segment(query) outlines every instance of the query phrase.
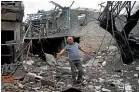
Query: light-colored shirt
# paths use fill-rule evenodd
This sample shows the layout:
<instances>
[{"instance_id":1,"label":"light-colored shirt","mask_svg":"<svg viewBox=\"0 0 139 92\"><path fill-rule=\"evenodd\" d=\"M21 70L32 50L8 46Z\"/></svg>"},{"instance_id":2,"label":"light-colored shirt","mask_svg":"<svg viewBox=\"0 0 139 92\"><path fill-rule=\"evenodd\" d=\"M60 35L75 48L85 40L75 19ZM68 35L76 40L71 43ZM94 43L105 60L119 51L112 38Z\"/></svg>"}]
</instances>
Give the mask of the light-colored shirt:
<instances>
[{"instance_id":1,"label":"light-colored shirt","mask_svg":"<svg viewBox=\"0 0 139 92\"><path fill-rule=\"evenodd\" d=\"M79 44L75 42L76 43L66 45L65 50L68 52L69 60L73 61L71 60L80 60L79 49L80 48Z\"/></svg>"}]
</instances>

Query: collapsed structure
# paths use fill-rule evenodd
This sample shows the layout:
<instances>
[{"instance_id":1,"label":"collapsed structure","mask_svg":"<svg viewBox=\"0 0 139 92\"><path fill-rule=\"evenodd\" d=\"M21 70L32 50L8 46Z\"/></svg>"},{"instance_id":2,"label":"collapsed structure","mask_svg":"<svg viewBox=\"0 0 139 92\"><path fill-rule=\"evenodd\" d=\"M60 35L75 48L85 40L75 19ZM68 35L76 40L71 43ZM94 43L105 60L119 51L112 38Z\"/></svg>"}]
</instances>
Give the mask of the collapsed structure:
<instances>
[{"instance_id":1,"label":"collapsed structure","mask_svg":"<svg viewBox=\"0 0 139 92\"><path fill-rule=\"evenodd\" d=\"M7 2L2 2L2 30L14 30L12 34L14 34L14 39L5 40L7 37L11 37L10 32L6 33L8 36L2 35L3 47L3 53L7 51L9 46L13 46L12 57L12 61L14 64L9 59L10 62L6 62L6 59L3 59L2 72L2 89L7 92L9 92L17 90L22 92L27 91L35 91L58 92L63 91L61 92L77 91L81 92L80 90L87 92L106 91L110 92L113 90L118 92L125 91L138 90L138 85L133 84L132 88L127 79L132 79L133 76L135 82L139 83L137 71L139 67L137 63L133 63L132 68L136 71L131 71L127 69L123 68L124 67L122 63L120 54L117 47L118 45L121 53L123 62L127 64L132 62L130 47L131 47L134 52L138 46L132 47L134 44L128 44L132 46L128 46L127 39L120 35L119 31L113 29L113 25L118 25L117 29L120 29L119 25L116 19L115 23L111 22L113 18L109 17L113 13L116 17L124 6L129 4L126 2L108 2L103 12L97 12L92 9L80 8L75 9L71 9L71 7L74 2L68 7L64 7L52 1L50 3L54 4L55 6L54 10L47 11L41 10L34 14L28 14L28 17L24 24L22 23L23 11L22 2L13 2L11 1ZM75 87L74 89L71 85L71 77L69 64L66 60L66 55L60 58L55 58L55 54L66 45L66 36L74 36L76 42L80 42L80 45L95 54L91 57L85 56L82 58L84 70L84 80L85 86ZM19 10L17 13L17 8L15 10L14 8L6 9L3 7L10 7L15 7L20 6ZM126 43L124 46L120 42L119 37L123 38ZM6 22L11 22L8 27L4 24L6 20ZM132 76L128 77L131 73L136 73ZM13 13L11 14L6 15L8 11ZM136 46L138 41L136 38L135 42ZM112 12L117 9L118 13ZM138 14L138 10L134 15L137 17L136 14ZM18 17L18 12L22 16ZM127 51L127 53L123 53L123 50ZM138 34L138 28L134 30L136 30ZM14 85L7 83L15 83ZM137 51L133 53L136 55ZM122 6L119 9L118 6ZM118 62L118 65L114 64ZM132 66L128 66L129 69ZM113 7L113 5L116 6L118 7ZM137 24L135 22L134 26ZM11 63L7 65L6 63ZM120 18L118 21L121 21Z\"/></svg>"},{"instance_id":2,"label":"collapsed structure","mask_svg":"<svg viewBox=\"0 0 139 92\"><path fill-rule=\"evenodd\" d=\"M137 28L136 30L135 27L138 27L139 13L139 9L138 8L134 14L131 12L136 2L136 1L131 4L131 1L126 1L124 2L120 1L115 2L109 1L106 6L102 13L101 13L99 18L100 24L100 26L111 34L115 39L120 50L122 58L123 63L128 64L129 64L135 60L134 58L139 58L139 47L138 32L139 32ZM119 20L121 20L120 15L119 17L121 10L124 8L126 8L127 15L126 15L123 17L122 18L123 21L127 21L124 23L123 23L120 21L119 23L121 26L120 30L117 26L119 24L116 24L116 19ZM130 32L131 33L135 35L134 37L132 36L134 35L130 36Z\"/></svg>"},{"instance_id":3,"label":"collapsed structure","mask_svg":"<svg viewBox=\"0 0 139 92\"><path fill-rule=\"evenodd\" d=\"M24 14L24 7L21 1L2 1L1 4L1 51L2 49L1 54L2 64L6 63L10 63L13 62L16 55L15 52L15 44L10 44L15 42L13 41L16 41L20 39L21 39L21 34L23 25L22 25L23 23L22 22ZM19 44L20 42L19 40L16 44ZM10 41L12 42L8 42L9 41Z\"/></svg>"},{"instance_id":4,"label":"collapsed structure","mask_svg":"<svg viewBox=\"0 0 139 92\"><path fill-rule=\"evenodd\" d=\"M81 35L81 28L86 26L88 21L89 21L94 18L97 18L98 14L97 12L94 12L87 9L72 9L70 8L72 5L69 7L62 7L61 5L54 3L56 2L51 1L51 3L55 5L55 8L56 9L48 11L40 10L35 14L31 14L27 15L29 16L27 20L26 19L27 25L26 29L27 29L25 36L25 39L32 39L34 45L41 51L41 48L43 48L44 52L51 54L53 54L53 55L57 52L66 45L66 41L65 37L69 36L73 36L75 37L75 41L79 42L79 38ZM40 44L42 40L43 41L43 45L37 44L39 40ZM33 49L33 53L36 54L35 51L36 53L35 49L31 48ZM92 19L92 16L96 16L94 17ZM45 39L47 39L47 43L46 41Z\"/></svg>"}]
</instances>

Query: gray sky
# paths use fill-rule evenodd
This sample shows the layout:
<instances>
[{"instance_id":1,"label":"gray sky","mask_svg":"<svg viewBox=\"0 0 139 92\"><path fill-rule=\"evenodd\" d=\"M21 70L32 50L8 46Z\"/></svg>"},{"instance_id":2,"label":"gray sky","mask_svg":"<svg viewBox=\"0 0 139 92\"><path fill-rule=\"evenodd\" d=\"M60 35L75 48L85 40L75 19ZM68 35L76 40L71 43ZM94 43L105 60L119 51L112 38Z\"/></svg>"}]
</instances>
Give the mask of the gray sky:
<instances>
[{"instance_id":1,"label":"gray sky","mask_svg":"<svg viewBox=\"0 0 139 92\"><path fill-rule=\"evenodd\" d=\"M24 12L25 12L24 16L23 21L26 19L27 15L28 14L37 13L38 10L43 10L41 9L48 11L46 10L50 10L54 8L54 5L51 3L48 2L53 1L59 4L64 7L64 6L68 6L67 7L71 5L72 1L75 1L71 8L79 8L77 7L88 8L95 9L99 10L100 8L101 7L97 5L100 4L102 2L107 2L107 0L25 0L23 1L25 9ZM137 4L138 6L139 2L136 2L136 6ZM124 9L123 11L125 11Z\"/></svg>"},{"instance_id":2,"label":"gray sky","mask_svg":"<svg viewBox=\"0 0 139 92\"><path fill-rule=\"evenodd\" d=\"M52 1L50 0L24 0L23 3L24 3L25 11L24 19L22 20L25 20L27 16L27 14L36 13L37 11L42 9L48 11L46 10L50 10L54 8L54 5L48 2ZM100 9L100 6L97 5L100 4L102 2L107 1L105 0L74 0L75 1L72 7L73 8L81 7L85 8ZM59 4L64 7L65 6L70 6L73 0L52 0L53 1Z\"/></svg>"}]
</instances>

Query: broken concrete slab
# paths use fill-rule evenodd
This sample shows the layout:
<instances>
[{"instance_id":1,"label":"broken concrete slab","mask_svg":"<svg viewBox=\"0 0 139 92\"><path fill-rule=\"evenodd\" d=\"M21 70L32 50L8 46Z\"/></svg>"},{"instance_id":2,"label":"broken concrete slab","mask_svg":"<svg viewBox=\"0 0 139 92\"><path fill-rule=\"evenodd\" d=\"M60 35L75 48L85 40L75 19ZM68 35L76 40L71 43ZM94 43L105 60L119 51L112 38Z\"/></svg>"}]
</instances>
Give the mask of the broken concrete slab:
<instances>
[{"instance_id":1,"label":"broken concrete slab","mask_svg":"<svg viewBox=\"0 0 139 92\"><path fill-rule=\"evenodd\" d=\"M82 62L85 63L91 59L91 57L90 56L85 54L84 56L83 54Z\"/></svg>"},{"instance_id":2,"label":"broken concrete slab","mask_svg":"<svg viewBox=\"0 0 139 92\"><path fill-rule=\"evenodd\" d=\"M48 66L42 66L38 68L41 70L48 70Z\"/></svg>"},{"instance_id":3,"label":"broken concrete slab","mask_svg":"<svg viewBox=\"0 0 139 92\"><path fill-rule=\"evenodd\" d=\"M44 52L46 60L50 65L57 65L56 59L55 59L53 55L45 53Z\"/></svg>"},{"instance_id":4,"label":"broken concrete slab","mask_svg":"<svg viewBox=\"0 0 139 92\"><path fill-rule=\"evenodd\" d=\"M19 79L24 78L27 72L25 70L22 64L20 65L16 68L15 72L13 72L13 76L17 76L18 78Z\"/></svg>"},{"instance_id":5,"label":"broken concrete slab","mask_svg":"<svg viewBox=\"0 0 139 92\"><path fill-rule=\"evenodd\" d=\"M16 63L14 64L7 64L2 67L3 72L2 75L4 74L9 75L15 76L19 79L24 78L24 77L26 74L26 72L22 64L23 63Z\"/></svg>"},{"instance_id":6,"label":"broken concrete slab","mask_svg":"<svg viewBox=\"0 0 139 92\"><path fill-rule=\"evenodd\" d=\"M96 56L96 59L100 59L104 57L101 56Z\"/></svg>"},{"instance_id":7,"label":"broken concrete slab","mask_svg":"<svg viewBox=\"0 0 139 92\"><path fill-rule=\"evenodd\" d=\"M32 65L35 61L34 62L31 58L31 60L23 61L23 65L24 64Z\"/></svg>"},{"instance_id":8,"label":"broken concrete slab","mask_svg":"<svg viewBox=\"0 0 139 92\"><path fill-rule=\"evenodd\" d=\"M94 61L93 59L93 64L92 65L96 67L98 67L100 64L99 65L100 59L95 59Z\"/></svg>"},{"instance_id":9,"label":"broken concrete slab","mask_svg":"<svg viewBox=\"0 0 139 92\"><path fill-rule=\"evenodd\" d=\"M18 86L23 89L24 87L24 85L20 83L18 83Z\"/></svg>"},{"instance_id":10,"label":"broken concrete slab","mask_svg":"<svg viewBox=\"0 0 139 92\"><path fill-rule=\"evenodd\" d=\"M82 65L83 67L87 67L92 66L93 62L93 60L89 60L88 62L87 60L87 63Z\"/></svg>"},{"instance_id":11,"label":"broken concrete slab","mask_svg":"<svg viewBox=\"0 0 139 92\"><path fill-rule=\"evenodd\" d=\"M126 83L125 86L125 92L130 92L128 91L133 92L132 87L129 83Z\"/></svg>"},{"instance_id":12,"label":"broken concrete slab","mask_svg":"<svg viewBox=\"0 0 139 92\"><path fill-rule=\"evenodd\" d=\"M107 47L108 51L114 51L118 50L117 46L111 46Z\"/></svg>"},{"instance_id":13,"label":"broken concrete slab","mask_svg":"<svg viewBox=\"0 0 139 92\"><path fill-rule=\"evenodd\" d=\"M103 91L101 92L113 92L111 90L104 88L100 89Z\"/></svg>"},{"instance_id":14,"label":"broken concrete slab","mask_svg":"<svg viewBox=\"0 0 139 92\"><path fill-rule=\"evenodd\" d=\"M102 78L98 78L98 82L103 83L105 80Z\"/></svg>"},{"instance_id":15,"label":"broken concrete slab","mask_svg":"<svg viewBox=\"0 0 139 92\"><path fill-rule=\"evenodd\" d=\"M138 67L137 65L136 70L139 71L139 66Z\"/></svg>"},{"instance_id":16,"label":"broken concrete slab","mask_svg":"<svg viewBox=\"0 0 139 92\"><path fill-rule=\"evenodd\" d=\"M47 79L42 79L41 82L42 87L43 86L47 85L53 87L55 86L55 82L52 81Z\"/></svg>"},{"instance_id":17,"label":"broken concrete slab","mask_svg":"<svg viewBox=\"0 0 139 92\"><path fill-rule=\"evenodd\" d=\"M56 71L61 73L64 74L71 74L71 70L70 67L57 67L57 70Z\"/></svg>"},{"instance_id":18,"label":"broken concrete slab","mask_svg":"<svg viewBox=\"0 0 139 92\"><path fill-rule=\"evenodd\" d=\"M135 76L134 77L138 78L139 76L137 73L133 75Z\"/></svg>"},{"instance_id":19,"label":"broken concrete slab","mask_svg":"<svg viewBox=\"0 0 139 92\"><path fill-rule=\"evenodd\" d=\"M26 75L30 77L41 79L43 79L43 77L35 74L36 73L27 73Z\"/></svg>"},{"instance_id":20,"label":"broken concrete slab","mask_svg":"<svg viewBox=\"0 0 139 92\"><path fill-rule=\"evenodd\" d=\"M102 66L106 66L107 62L108 61L103 61Z\"/></svg>"}]
</instances>

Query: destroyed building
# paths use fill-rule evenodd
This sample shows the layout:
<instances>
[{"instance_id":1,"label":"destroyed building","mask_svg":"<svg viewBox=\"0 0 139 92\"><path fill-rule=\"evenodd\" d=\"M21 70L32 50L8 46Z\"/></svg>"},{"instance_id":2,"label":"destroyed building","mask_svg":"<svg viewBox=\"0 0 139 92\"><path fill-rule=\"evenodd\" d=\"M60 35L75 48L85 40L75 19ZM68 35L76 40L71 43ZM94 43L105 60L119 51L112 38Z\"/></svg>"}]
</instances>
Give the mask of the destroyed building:
<instances>
[{"instance_id":1,"label":"destroyed building","mask_svg":"<svg viewBox=\"0 0 139 92\"><path fill-rule=\"evenodd\" d=\"M22 26L23 22L22 22L24 14L24 7L22 2L20 1L1 1L1 56L2 64L6 63L10 63L13 62L16 55L15 54L15 47L16 49L15 45L17 44L12 44L10 43L14 43L14 41L16 41L20 39L21 39ZM19 43L18 41L17 43ZM12 42L9 42L10 41Z\"/></svg>"},{"instance_id":2,"label":"destroyed building","mask_svg":"<svg viewBox=\"0 0 139 92\"><path fill-rule=\"evenodd\" d=\"M9 56L14 58L11 60L13 61L15 57L14 56L18 55L20 51L24 48L29 41L32 40L32 44L30 52L34 54L42 55L42 50L46 53L52 54L54 55L61 49L66 45L66 37L69 36L74 36L76 42L80 42L81 45L86 49L88 49L88 47L92 48L92 50L95 50L99 47L96 45L100 45L103 38L103 36L105 32L105 30L99 27L97 19L99 15L99 12L94 11L96 10L86 8L82 8L72 9L70 8L72 5L69 7L62 7L61 5L54 3L56 2L50 2L55 5L55 8L56 9L47 11L43 10L39 10L37 13L33 14L28 14L28 18L26 19L25 23L22 23L22 21L23 15L24 14L20 13L22 15L20 18L21 23L19 26L20 30L17 32L14 31L14 39L7 40L3 43L15 43L12 45L13 49L12 48L13 52L11 51L8 52L13 53L13 56ZM107 35L107 39L105 39L104 44L106 47L109 42L108 40L112 37L108 32ZM9 45L11 48L11 45L8 44L8 48L6 45L7 50L9 49ZM2 26L3 24L4 23L2 19ZM92 43L88 42L90 41L94 42ZM19 48L14 48L14 46L17 47ZM18 53L14 53L16 50L17 52ZM8 14L8 16L13 17ZM91 38L87 37L89 36L93 38ZM5 57L4 55L1 57ZM15 25L13 24L12 24L13 26ZM12 30L12 29L13 28L9 29ZM4 53L4 52L5 51L1 52ZM2 28L3 30L3 25Z\"/></svg>"},{"instance_id":3,"label":"destroyed building","mask_svg":"<svg viewBox=\"0 0 139 92\"><path fill-rule=\"evenodd\" d=\"M72 3L70 7L64 7L52 1L50 2L55 5L54 10L47 11L43 10L39 10L36 14L29 14L27 19L23 25L23 30L21 25L19 26L22 30L18 30L19 33L14 34L20 34L18 39L10 40L6 40L5 44L1 45L9 45L5 48L9 48L9 46L14 46L15 53L17 49L17 53L12 54L16 54L14 59L17 63L6 64L2 65L2 91L11 92L62 92L78 92L76 91L83 92L138 92L139 84L139 62L134 62L129 65L124 65L122 61L121 54L122 50L118 48L117 41L111 32L113 30L107 30L105 18L107 20L112 18L106 17L106 13L112 11L110 10L105 11L109 7L104 7L104 11L101 12L97 12L92 9L83 8L71 9ZM83 60L83 67L84 71L83 82L84 85L80 85L72 86L71 78L71 74L70 67L66 58L68 57L64 56L60 57L61 58L54 57L56 53L66 45L66 36L75 36L75 41L79 43L83 48L89 51L92 51L93 55L89 59ZM113 10L117 11L118 10L120 11L119 7L125 7L126 4L128 4L128 1L123 2L119 1L114 1L109 3L109 0L106 4L111 6ZM124 26L126 22L120 19L116 19L115 25L120 32L122 28L121 20ZM132 32L134 35L138 35L138 22ZM124 19L126 16L116 13L118 17ZM109 28L112 27L111 23L108 24ZM139 36L135 36L136 42ZM117 6L117 8L113 7L112 4ZM138 47L134 47L135 50ZM110 13L115 14L115 12ZM22 21L19 22L22 24Z\"/></svg>"},{"instance_id":4,"label":"destroyed building","mask_svg":"<svg viewBox=\"0 0 139 92\"><path fill-rule=\"evenodd\" d=\"M120 50L122 58L123 63L128 64L132 63L135 59L133 58L139 58L138 54L139 54L139 53L137 53L139 51L138 36L138 27L139 11L138 9L132 13L133 9L134 6L136 2L132 3L129 1L125 2L107 2L107 5L103 11L100 15L98 19L99 19L100 23L100 26L104 29L108 31L115 39ZM121 16L119 16L123 14L120 14L121 10L125 7L126 7L126 10L127 14L123 17L126 17L121 19ZM117 23L116 19L119 19L120 21L120 23L117 24L116 21ZM120 29L115 25L118 25L118 24L122 27ZM130 36L130 33L133 32L132 34L136 34L133 38L133 35ZM125 21L124 26L121 21ZM121 3L124 6L120 6ZM118 18L117 16L118 14Z\"/></svg>"},{"instance_id":5,"label":"destroyed building","mask_svg":"<svg viewBox=\"0 0 139 92\"><path fill-rule=\"evenodd\" d=\"M76 42L80 43L85 48L89 46L93 48L94 51L98 46L96 45L100 44L104 34L104 32L106 31L99 27L97 19L99 15L99 12L94 11L93 9L81 8L76 9L72 9L69 7L63 7L60 5L54 3L55 2L50 2L52 3L55 5L55 9L53 10L48 11L40 10L35 14L28 14L28 18L26 21L27 25L25 29L27 29L25 33L25 40L28 41L32 39L32 44L34 45L32 48L32 52L35 54L39 54L36 52L38 51L42 51L42 47L44 51L44 52L55 55L55 53L59 52L60 49L64 48L64 47L66 44L66 37L69 36L74 36ZM84 39L84 40L87 39L83 37L89 36L87 35L89 35L95 39L91 42L93 42L93 46L90 42L85 43L81 40ZM105 47L108 43L108 41L107 40L112 37L108 32L107 35L108 39L105 39ZM98 39L100 40L95 40ZM37 51L36 50L37 47ZM86 36L85 35L86 33Z\"/></svg>"}]
</instances>

